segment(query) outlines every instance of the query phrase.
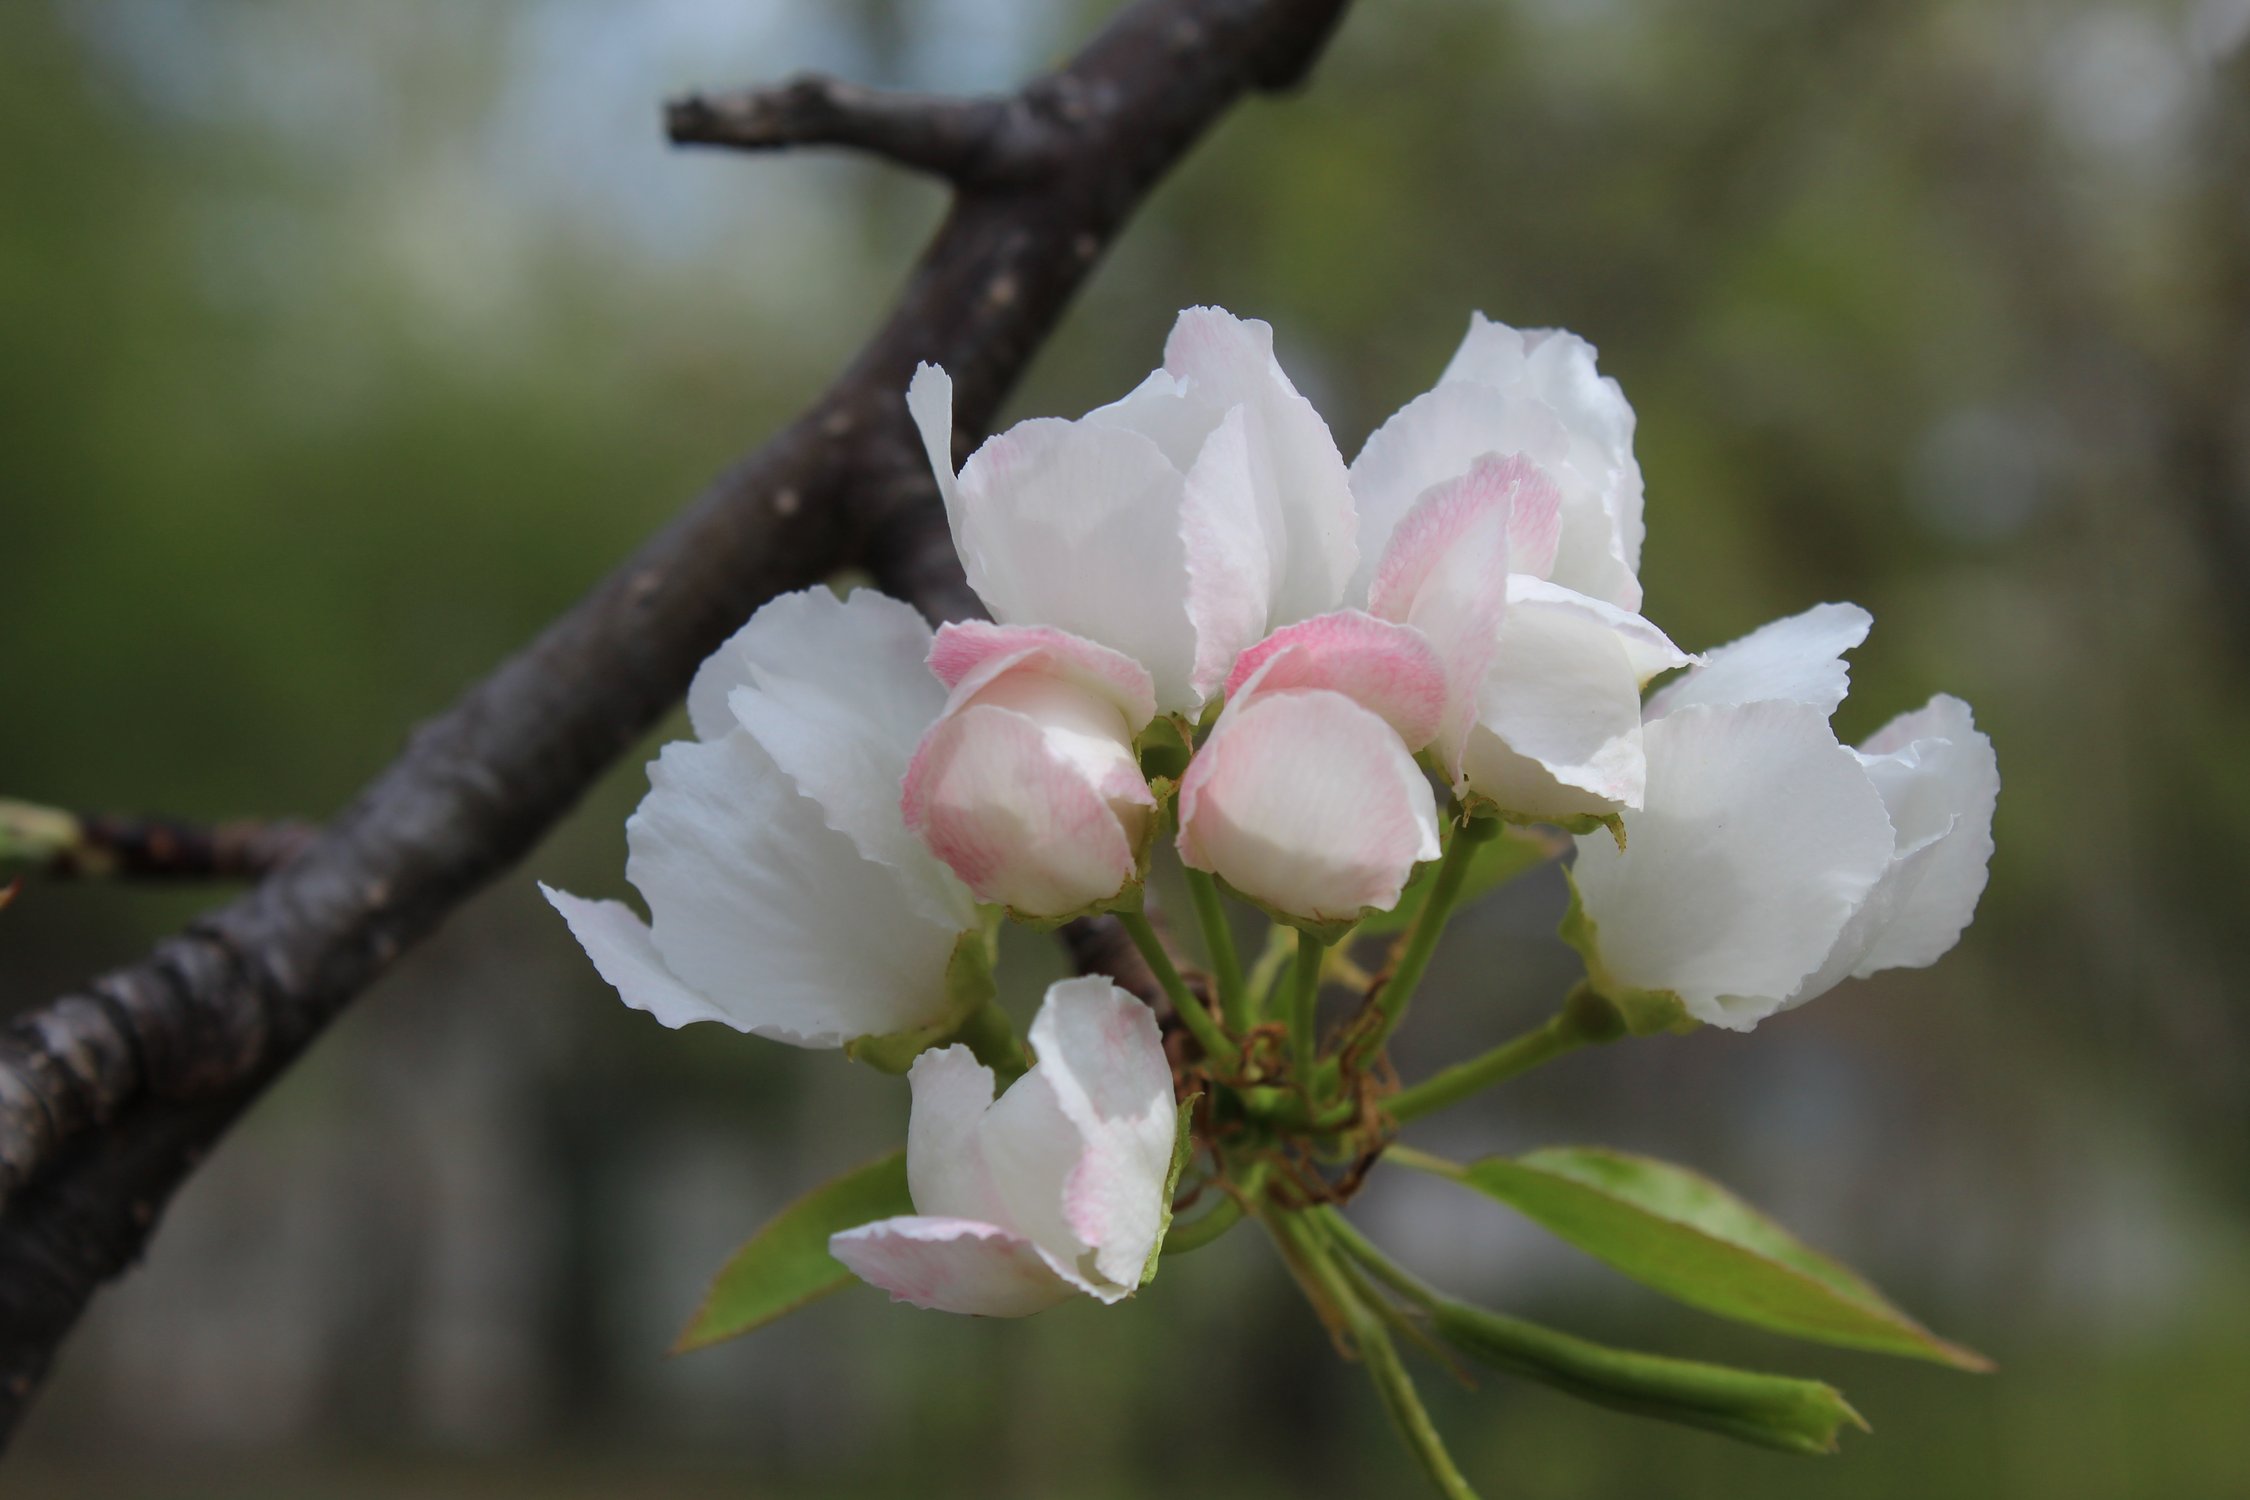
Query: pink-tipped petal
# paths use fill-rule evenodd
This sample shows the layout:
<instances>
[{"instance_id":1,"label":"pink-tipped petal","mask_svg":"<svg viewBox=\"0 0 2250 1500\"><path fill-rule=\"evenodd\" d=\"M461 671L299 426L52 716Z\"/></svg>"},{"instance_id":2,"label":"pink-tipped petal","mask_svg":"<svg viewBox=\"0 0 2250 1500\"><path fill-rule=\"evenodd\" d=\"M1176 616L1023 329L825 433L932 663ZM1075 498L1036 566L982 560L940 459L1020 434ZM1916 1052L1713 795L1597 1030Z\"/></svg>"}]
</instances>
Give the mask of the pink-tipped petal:
<instances>
[{"instance_id":1,"label":"pink-tipped petal","mask_svg":"<svg viewBox=\"0 0 2250 1500\"><path fill-rule=\"evenodd\" d=\"M961 704L1003 673L1030 665L1108 699L1123 717L1128 733L1137 735L1156 715L1154 685L1147 670L1129 655L1047 626L1003 626L980 620L941 625L928 652L928 670L954 694L953 707Z\"/></svg>"},{"instance_id":2,"label":"pink-tipped petal","mask_svg":"<svg viewBox=\"0 0 2250 1500\"><path fill-rule=\"evenodd\" d=\"M1342 610L1316 617L1275 632L1240 655L1225 685L1230 701L1255 694L1304 689L1323 689L1343 695L1384 720L1412 751L1429 743L1445 720L1448 683L1445 666L1428 640L1419 631L1355 610Z\"/></svg>"},{"instance_id":3,"label":"pink-tipped petal","mask_svg":"<svg viewBox=\"0 0 2250 1500\"><path fill-rule=\"evenodd\" d=\"M1201 704L1191 685L1197 645L1186 605L1188 585L1182 527L1183 477L1153 440L1137 432L1091 423L1033 418L988 441L973 454L959 475L956 539L968 580L996 619L1004 623L1043 624L1100 643L1139 661L1155 680L1158 704L1166 710L1193 710Z\"/></svg>"},{"instance_id":4,"label":"pink-tipped petal","mask_svg":"<svg viewBox=\"0 0 2250 1500\"><path fill-rule=\"evenodd\" d=\"M1137 870L1134 850L1115 810L1085 773L1085 767L1053 749L1039 722L1011 708L979 702L941 720L924 740L906 774L901 806L906 822L982 901L1002 904L1028 917L1074 912L1114 896Z\"/></svg>"},{"instance_id":5,"label":"pink-tipped petal","mask_svg":"<svg viewBox=\"0 0 2250 1500\"><path fill-rule=\"evenodd\" d=\"M1512 399L1503 391L1476 384L1448 381L1415 398L1371 434L1349 471L1359 522L1360 563L1352 597L1364 597L1391 536L1420 497L1435 485L1464 476L1481 457L1524 454L1560 481L1560 467L1568 454L1568 434L1557 417L1540 403Z\"/></svg>"},{"instance_id":6,"label":"pink-tipped petal","mask_svg":"<svg viewBox=\"0 0 2250 1500\"><path fill-rule=\"evenodd\" d=\"M910 1216L878 1221L832 1235L829 1252L856 1276L890 1293L893 1299L931 1310L990 1317L1021 1317L1041 1312L1067 1299L1077 1289L1055 1272L1037 1245L998 1226L966 1219Z\"/></svg>"},{"instance_id":7,"label":"pink-tipped petal","mask_svg":"<svg viewBox=\"0 0 2250 1500\"><path fill-rule=\"evenodd\" d=\"M1551 570L1559 533L1560 493L1551 477L1530 458L1522 455L1479 457L1464 474L1433 486L1417 499L1392 534L1375 570L1367 611L1383 619L1403 620L1446 563L1466 547L1488 568L1493 534L1504 538L1503 571L1543 577Z\"/></svg>"},{"instance_id":8,"label":"pink-tipped petal","mask_svg":"<svg viewBox=\"0 0 2250 1500\"><path fill-rule=\"evenodd\" d=\"M1559 532L1559 493L1549 477L1528 458L1487 456L1477 459L1466 474L1426 490L1394 532L1380 562L1370 596L1370 613L1411 625L1430 641L1447 673L1446 710L1433 745L1452 784L1462 787L1479 697L1499 645L1511 574L1541 575L1551 567Z\"/></svg>"},{"instance_id":9,"label":"pink-tipped petal","mask_svg":"<svg viewBox=\"0 0 2250 1500\"><path fill-rule=\"evenodd\" d=\"M1163 1227L1165 1189L1178 1128L1171 1069L1150 1007L1102 976L1088 976L1052 984L1029 1033L1040 1071L1062 1113L1086 1144L1063 1182L1062 1213L1077 1241L1092 1249L1093 1268L1103 1282L1127 1292L1134 1287Z\"/></svg>"},{"instance_id":10,"label":"pink-tipped petal","mask_svg":"<svg viewBox=\"0 0 2250 1500\"><path fill-rule=\"evenodd\" d=\"M1239 704L1232 703L1188 767L1180 788L1179 854L1191 867L1216 872L1245 894L1291 915L1321 921L1354 919L1366 908L1386 910L1395 904L1414 864L1439 854L1434 795L1393 727L1342 693L1318 690L1253 693Z\"/></svg>"}]
</instances>

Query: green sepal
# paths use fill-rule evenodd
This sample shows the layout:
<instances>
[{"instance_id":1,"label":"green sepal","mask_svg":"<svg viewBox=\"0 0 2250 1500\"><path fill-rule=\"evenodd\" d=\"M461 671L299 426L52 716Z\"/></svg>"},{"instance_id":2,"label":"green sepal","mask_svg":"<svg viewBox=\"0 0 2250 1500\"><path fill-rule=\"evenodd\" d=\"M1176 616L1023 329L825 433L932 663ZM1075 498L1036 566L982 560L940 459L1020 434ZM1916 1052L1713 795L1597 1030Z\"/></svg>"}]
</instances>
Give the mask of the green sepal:
<instances>
[{"instance_id":1,"label":"green sepal","mask_svg":"<svg viewBox=\"0 0 2250 1500\"><path fill-rule=\"evenodd\" d=\"M1155 1278L1172 1221L1174 1196L1186 1165L1194 1152L1192 1121L1195 1108L1202 1095L1198 1092L1181 1101L1177 1107L1175 1136L1172 1155L1163 1191L1160 1227L1137 1285L1145 1287Z\"/></svg>"},{"instance_id":2,"label":"green sepal","mask_svg":"<svg viewBox=\"0 0 2250 1500\"><path fill-rule=\"evenodd\" d=\"M1620 814L1533 814L1506 808L1488 795L1471 789L1463 788L1456 792L1456 803L1465 817L1496 820L1511 827L1529 829L1543 828L1556 829L1573 836L1583 836L1604 828L1608 829L1622 850L1625 845L1625 835Z\"/></svg>"},{"instance_id":3,"label":"green sepal","mask_svg":"<svg viewBox=\"0 0 2250 1500\"><path fill-rule=\"evenodd\" d=\"M955 1041L982 1008L996 999L997 987L995 978L997 921L988 911L978 928L960 934L947 964L945 1009L939 1018L923 1026L891 1033L862 1037L846 1042L842 1050L848 1058L889 1074L904 1074L921 1051Z\"/></svg>"},{"instance_id":4,"label":"green sepal","mask_svg":"<svg viewBox=\"0 0 2250 1500\"><path fill-rule=\"evenodd\" d=\"M731 1256L710 1285L703 1303L674 1344L672 1352L681 1353L752 1332L849 1284L854 1276L828 1252L828 1237L839 1231L916 1212L908 1185L905 1151L897 1151L820 1186L786 1206Z\"/></svg>"},{"instance_id":5,"label":"green sepal","mask_svg":"<svg viewBox=\"0 0 2250 1500\"><path fill-rule=\"evenodd\" d=\"M1580 955L1585 964L1588 985L1617 1009L1630 1035L1645 1036L1665 1032L1687 1032L1701 1024L1689 1015L1681 998L1673 991L1645 989L1621 983L1610 976L1600 958L1597 925L1586 911L1573 875L1566 869L1571 902L1558 930L1562 940Z\"/></svg>"},{"instance_id":6,"label":"green sepal","mask_svg":"<svg viewBox=\"0 0 2250 1500\"><path fill-rule=\"evenodd\" d=\"M1192 755L1192 728L1175 716L1159 716L1144 729L1137 743L1137 756L1142 773L1151 780L1168 780L1174 782L1182 775Z\"/></svg>"},{"instance_id":7,"label":"green sepal","mask_svg":"<svg viewBox=\"0 0 2250 1500\"><path fill-rule=\"evenodd\" d=\"M1661 1293L1714 1314L1806 1340L1922 1359L1979 1372L1993 1368L1984 1356L1929 1332L1852 1270L1812 1249L1720 1184L1676 1165L1600 1148L1549 1148L1517 1158L1489 1158L1464 1167L1440 1166L1441 1172L1515 1209L1552 1233Z\"/></svg>"}]
</instances>

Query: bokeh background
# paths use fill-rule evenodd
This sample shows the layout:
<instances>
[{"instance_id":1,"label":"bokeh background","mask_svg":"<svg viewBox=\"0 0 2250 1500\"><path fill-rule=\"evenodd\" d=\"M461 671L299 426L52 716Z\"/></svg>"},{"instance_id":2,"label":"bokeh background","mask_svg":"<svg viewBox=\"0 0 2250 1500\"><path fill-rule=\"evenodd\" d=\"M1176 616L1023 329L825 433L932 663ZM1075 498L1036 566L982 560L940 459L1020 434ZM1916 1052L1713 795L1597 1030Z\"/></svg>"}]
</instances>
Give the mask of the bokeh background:
<instances>
[{"instance_id":1,"label":"bokeh background","mask_svg":"<svg viewBox=\"0 0 2250 1500\"><path fill-rule=\"evenodd\" d=\"M1656 1152L1714 1173L2003 1366L1991 1379L1787 1343L1675 1308L1482 1203L1419 1180L1372 1189L1360 1218L1427 1274L1494 1303L1597 1337L1834 1379L1877 1427L1836 1460L1793 1460L1586 1408L1505 1379L1433 1393L1466 1467L1496 1495L2226 1497L2250 1493L2250 1012L2243 988L2250 833L2250 4L2243 0L1371 0L1348 19L1308 94L1244 108L1157 194L1022 386L1012 413L1075 412L1120 393L1155 362L1173 309L1209 300L1264 318L1346 449L1437 374L1471 310L1584 332L1634 400L1649 496L1648 609L1690 648L1830 597L1876 612L1839 725L1854 738L1942 687L1971 699L2004 765L1995 874L1978 924L1942 966L1853 985L1748 1037L1694 1034L1578 1056L1416 1134L1453 1153L1591 1141ZM656 110L665 93L823 67L875 83L997 89L1067 52L1106 7L1060 0L385 0L13 0L0 19L0 791L73 806L210 816L331 810L437 710L815 390L870 329L942 204L931 185L832 155L753 160L667 150ZM1393 1495L1419 1483L1253 1233L1176 1264L1136 1304L995 1326L897 1310L859 1289L740 1345L672 1360L662 1353L726 1250L793 1194L897 1140L904 1091L842 1062L629 1014L598 983L530 882L621 892L622 820L644 785L635 756L539 852L356 1007L180 1196L146 1266L98 1303L3 1470L0 1491L28 1497ZM1446 951L1402 1049L1408 1074L1531 1024L1571 978L1553 871L1506 890ZM42 886L0 921L0 1010L30 1005L180 925L209 895ZM1060 965L1029 940L1007 952L1019 1005Z\"/></svg>"}]
</instances>

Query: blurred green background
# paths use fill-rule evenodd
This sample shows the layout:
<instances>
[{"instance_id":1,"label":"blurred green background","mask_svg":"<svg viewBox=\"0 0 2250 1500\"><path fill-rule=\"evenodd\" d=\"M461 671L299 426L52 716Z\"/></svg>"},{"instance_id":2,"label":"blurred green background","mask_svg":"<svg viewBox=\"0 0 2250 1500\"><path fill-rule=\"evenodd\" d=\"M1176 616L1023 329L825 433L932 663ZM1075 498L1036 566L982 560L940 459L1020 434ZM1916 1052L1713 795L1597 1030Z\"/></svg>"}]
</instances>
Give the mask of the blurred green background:
<instances>
[{"instance_id":1,"label":"blurred green background","mask_svg":"<svg viewBox=\"0 0 2250 1500\"><path fill-rule=\"evenodd\" d=\"M1948 0L1370 0L1348 19L1308 94L1235 114L1150 204L1021 387L1011 413L1076 412L1122 392L1155 362L1174 308L1209 301L1264 318L1345 448L1435 377L1471 310L1586 334L1635 403L1649 496L1648 612L1691 649L1827 597L1860 600L1878 617L1839 726L1854 738L1942 687L1972 700L2004 766L1995 874L1977 926L1940 967L1855 984L1748 1037L1696 1034L1576 1056L1414 1137L1453 1153L1594 1141L1671 1156L1722 1178L2003 1367L1991 1379L1783 1343L1680 1310L1441 1184L1381 1180L1354 1212L1408 1261L1470 1294L1593 1336L1834 1379L1877 1428L1836 1460L1793 1460L1606 1413L1504 1380L1433 1393L1471 1476L1507 1497L2185 1497L2250 1495L2250 1012L2242 984L2250 829L2250 1ZM1105 7L1057 0L385 0L14 0L0 12L0 792L74 806L203 816L330 811L438 710L818 387L873 325L943 201L931 185L832 155L758 161L666 149L658 100L812 67L909 87L1002 88L1067 51ZM630 762L535 856L357 1006L180 1196L146 1266L95 1307L0 1478L20 1496L1255 1496L1413 1493L1374 1406L1249 1232L1171 1268L1136 1304L997 1326L906 1311L856 1290L745 1343L671 1361L662 1352L728 1248L794 1193L896 1141L904 1090L845 1064L702 1028L671 1034L615 1003L530 886L621 891L622 820L645 784ZM1401 1049L1408 1075L1533 1022L1571 978L1552 871L1507 890L1448 946ZM207 896L45 886L0 920L0 1011L31 1005L179 925ZM1018 1004L1060 965L1030 939L1007 954Z\"/></svg>"}]
</instances>

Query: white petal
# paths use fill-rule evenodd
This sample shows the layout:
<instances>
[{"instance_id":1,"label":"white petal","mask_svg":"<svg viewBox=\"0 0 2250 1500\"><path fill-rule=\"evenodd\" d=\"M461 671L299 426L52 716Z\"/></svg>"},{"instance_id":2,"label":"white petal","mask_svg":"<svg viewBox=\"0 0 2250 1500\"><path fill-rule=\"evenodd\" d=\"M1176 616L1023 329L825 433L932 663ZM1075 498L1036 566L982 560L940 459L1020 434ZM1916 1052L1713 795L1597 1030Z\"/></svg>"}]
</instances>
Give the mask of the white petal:
<instances>
[{"instance_id":1,"label":"white petal","mask_svg":"<svg viewBox=\"0 0 2250 1500\"><path fill-rule=\"evenodd\" d=\"M735 1021L708 998L680 981L664 964L653 943L646 923L622 902L587 900L541 884L539 888L548 901L562 916L603 979L615 988L628 1006L649 1013L666 1026L676 1028L698 1021L713 1020L736 1026Z\"/></svg>"},{"instance_id":2,"label":"white petal","mask_svg":"<svg viewBox=\"0 0 2250 1500\"><path fill-rule=\"evenodd\" d=\"M1245 413L1247 446L1272 566L1272 593L1267 628L1291 623L1336 607L1357 565L1356 521L1347 470L1324 420L1292 384L1273 354L1271 327L1258 319L1240 319L1219 308L1197 307L1181 312L1165 347L1166 369L1198 400L1221 412L1238 408Z\"/></svg>"},{"instance_id":3,"label":"white petal","mask_svg":"<svg viewBox=\"0 0 2250 1500\"><path fill-rule=\"evenodd\" d=\"M1020 1317L1040 1312L1067 1299L1076 1288L1055 1272L1041 1252L1027 1240L991 1224L955 1218L908 1216L879 1221L832 1235L829 1252L860 1278L891 1293L893 1299L931 1310L995 1317Z\"/></svg>"},{"instance_id":4,"label":"white petal","mask_svg":"<svg viewBox=\"0 0 2250 1500\"><path fill-rule=\"evenodd\" d=\"M963 928L971 925L972 904L963 888L906 829L898 807L900 782L919 739L944 705L945 691L924 665L932 640L930 628L911 607L871 589L859 589L845 600L819 587L769 600L698 672L688 700L700 737L710 741L736 725L748 731L804 794L820 805L829 826L846 835L864 857L905 874L927 917Z\"/></svg>"},{"instance_id":5,"label":"white petal","mask_svg":"<svg viewBox=\"0 0 2250 1500\"><path fill-rule=\"evenodd\" d=\"M1093 1249L1093 1268L1103 1280L1125 1292L1133 1289L1162 1229L1165 1191L1177 1132L1177 1115L1170 1068L1155 1019L1149 1007L1102 976L1055 982L1050 988L1029 1033L1041 1076L1051 1089L1061 1112L1087 1144L1063 1185L1062 1212L1077 1240Z\"/></svg>"},{"instance_id":6,"label":"white petal","mask_svg":"<svg viewBox=\"0 0 2250 1500\"><path fill-rule=\"evenodd\" d=\"M927 363L919 363L909 385L906 401L939 487L958 550L960 540L958 517L958 484L953 458L953 388L950 376L942 367Z\"/></svg>"},{"instance_id":7,"label":"white petal","mask_svg":"<svg viewBox=\"0 0 2250 1500\"><path fill-rule=\"evenodd\" d=\"M652 946L667 970L738 1029L805 1046L828 1046L930 1023L946 1013L945 972L961 927L928 916L909 877L861 857L849 840L826 825L819 805L804 797L746 730L713 742L674 742L650 768L652 789L628 823L628 878L651 907Z\"/></svg>"},{"instance_id":8,"label":"white petal","mask_svg":"<svg viewBox=\"0 0 2250 1500\"><path fill-rule=\"evenodd\" d=\"M1617 569L1627 576L1637 575L1643 536L1643 482L1632 448L1636 419L1617 381L1599 375L1594 346L1568 331L1545 329L1518 331L1476 313L1465 338L1440 380L1482 383L1544 404L1557 415L1569 434L1568 466L1587 481L1609 523L1608 535L1582 526L1572 540L1586 555L1566 559L1559 577L1568 584L1583 574L1599 576ZM1572 585L1634 608L1638 600L1613 596L1607 588Z\"/></svg>"},{"instance_id":9,"label":"white petal","mask_svg":"<svg viewBox=\"0 0 2250 1500\"><path fill-rule=\"evenodd\" d=\"M1881 798L1853 753L1836 742L1821 710L1792 703L1683 709L1646 726L1648 776L1645 807L1623 815L1628 844L1621 853L1604 831L1579 839L1574 878L1597 932L1600 959L1613 978L1627 985L1678 992L1691 1014L1714 1025L1745 1030L1776 1009L1827 957L1845 926L1889 864L1893 836Z\"/></svg>"},{"instance_id":10,"label":"white petal","mask_svg":"<svg viewBox=\"0 0 2250 1500\"><path fill-rule=\"evenodd\" d=\"M913 1061L907 1073L912 1098L907 1143L907 1177L913 1203L920 1214L1005 1224L1009 1216L981 1153L979 1139L983 1117L995 1100L995 1076L964 1044L924 1050Z\"/></svg>"},{"instance_id":11,"label":"white petal","mask_svg":"<svg viewBox=\"0 0 2250 1500\"><path fill-rule=\"evenodd\" d=\"M1986 883L1993 846L1991 829L2000 782L1991 740L1975 729L1968 704L1941 694L1922 709L1897 719L1868 741L1860 757L1890 813L1897 841L1895 862L1858 920L1847 972L1861 978L1886 968L1928 966L1952 948L1972 917Z\"/></svg>"},{"instance_id":12,"label":"white petal","mask_svg":"<svg viewBox=\"0 0 2250 1500\"><path fill-rule=\"evenodd\" d=\"M956 537L968 579L994 616L1005 624L1047 624L1125 653L1150 670L1162 710L1193 710L1201 703L1191 684L1197 645L1187 609L1188 582L1181 526L1183 479L1155 443L1138 433L1052 419L1033 419L989 441L973 455L959 477Z\"/></svg>"},{"instance_id":13,"label":"white petal","mask_svg":"<svg viewBox=\"0 0 2250 1500\"><path fill-rule=\"evenodd\" d=\"M1510 579L1508 609L1477 700L1478 733L1471 734L1464 770L1470 787L1512 811L1537 818L1639 806L1645 777L1639 688L1648 675L1687 660L1657 629L1639 617L1560 587L1520 576Z\"/></svg>"},{"instance_id":14,"label":"white petal","mask_svg":"<svg viewBox=\"0 0 2250 1500\"><path fill-rule=\"evenodd\" d=\"M1440 376L1440 382L1465 381L1507 390L1525 384L1527 344L1524 332L1489 318L1481 311L1474 311L1466 334Z\"/></svg>"},{"instance_id":15,"label":"white petal","mask_svg":"<svg viewBox=\"0 0 2250 1500\"><path fill-rule=\"evenodd\" d=\"M1651 695L1644 713L1651 720L1693 705L1713 706L1773 701L1802 703L1831 715L1849 690L1849 670L1841 655L1866 640L1872 617L1858 605L1829 603L1770 623L1742 638L1706 653L1700 666Z\"/></svg>"},{"instance_id":16,"label":"white petal","mask_svg":"<svg viewBox=\"0 0 2250 1500\"><path fill-rule=\"evenodd\" d=\"M1091 410L1081 420L1085 423L1139 433L1154 442L1180 473L1188 471L1227 409L1196 397L1186 383L1162 368L1151 372L1132 392L1117 401Z\"/></svg>"},{"instance_id":17,"label":"white petal","mask_svg":"<svg viewBox=\"0 0 2250 1500\"><path fill-rule=\"evenodd\" d=\"M1076 1269L1092 1248L1076 1236L1065 1212L1067 1182L1089 1148L1087 1137L1063 1111L1043 1068L1034 1068L994 1101L992 1074L962 1045L922 1053L908 1073L913 1096L908 1145L908 1180L915 1207L920 1214L987 1222L1040 1248L1047 1264L1074 1287L1097 1295L1109 1288Z\"/></svg>"},{"instance_id":18,"label":"white petal","mask_svg":"<svg viewBox=\"0 0 2250 1500\"><path fill-rule=\"evenodd\" d=\"M1206 696L1223 682L1238 654L1266 633L1273 612L1280 562L1276 540L1283 524L1278 513L1261 515L1261 493L1249 446L1247 409L1230 408L1185 476L1182 521L1189 586L1187 608L1196 631L1197 649L1193 680L1197 694Z\"/></svg>"},{"instance_id":19,"label":"white petal","mask_svg":"<svg viewBox=\"0 0 2250 1500\"><path fill-rule=\"evenodd\" d=\"M1390 724L1341 693L1314 690L1251 694L1229 706L1187 769L1180 787L1179 853L1191 867L1217 872L1242 893L1296 916L1322 921L1355 919L1365 907L1386 911L1394 904L1414 864L1439 854L1434 800L1429 784Z\"/></svg>"}]
</instances>

